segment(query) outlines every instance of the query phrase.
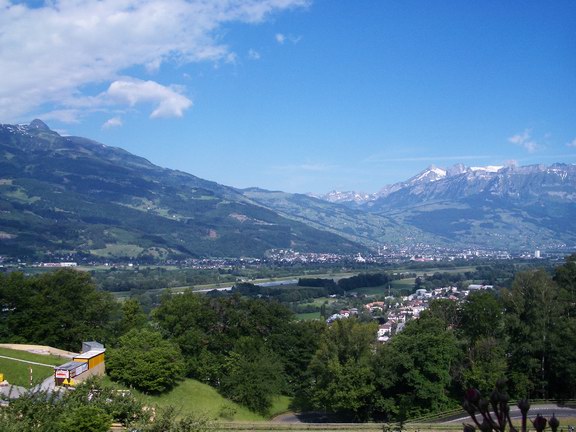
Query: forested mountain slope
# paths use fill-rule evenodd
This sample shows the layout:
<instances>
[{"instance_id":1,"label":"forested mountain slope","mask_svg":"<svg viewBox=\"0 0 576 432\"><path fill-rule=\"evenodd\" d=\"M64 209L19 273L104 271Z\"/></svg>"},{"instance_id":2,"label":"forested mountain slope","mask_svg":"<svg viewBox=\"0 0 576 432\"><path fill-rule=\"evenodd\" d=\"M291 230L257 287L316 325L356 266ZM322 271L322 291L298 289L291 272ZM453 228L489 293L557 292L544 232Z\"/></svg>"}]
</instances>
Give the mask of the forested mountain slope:
<instances>
[{"instance_id":1,"label":"forested mountain slope","mask_svg":"<svg viewBox=\"0 0 576 432\"><path fill-rule=\"evenodd\" d=\"M364 248L337 235L312 228L302 223L284 218L273 211L256 204L234 189L178 171L161 168L144 159L118 148L110 147L81 137L63 137L38 120L28 125L0 125L0 255L35 257L64 256L68 254L114 258L158 259L203 256L260 256L270 248L292 248L304 251L355 252Z\"/></svg>"}]
</instances>

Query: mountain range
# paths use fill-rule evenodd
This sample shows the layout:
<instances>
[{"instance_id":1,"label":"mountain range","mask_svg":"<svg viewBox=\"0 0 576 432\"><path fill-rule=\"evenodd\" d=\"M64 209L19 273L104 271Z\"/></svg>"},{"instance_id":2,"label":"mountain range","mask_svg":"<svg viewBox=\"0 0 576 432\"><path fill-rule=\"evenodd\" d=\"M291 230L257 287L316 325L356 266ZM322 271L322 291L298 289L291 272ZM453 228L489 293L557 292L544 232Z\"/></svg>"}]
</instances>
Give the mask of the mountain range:
<instances>
[{"instance_id":1,"label":"mountain range","mask_svg":"<svg viewBox=\"0 0 576 432\"><path fill-rule=\"evenodd\" d=\"M27 125L0 125L0 255L47 260L52 258L73 257L150 261L196 257L223 257L262 256L272 249L292 249L304 252L345 253L367 252L383 245L401 247L417 243L445 247L473 247L493 249L553 248L576 244L576 166L566 164L471 168L459 165L446 169L431 167L406 181L385 187L375 194L333 192L321 197L252 188L243 190L208 181L186 173L159 167L145 159L85 138L60 135L38 119Z\"/></svg>"},{"instance_id":2,"label":"mountain range","mask_svg":"<svg viewBox=\"0 0 576 432\"><path fill-rule=\"evenodd\" d=\"M374 194L365 194L354 192L332 192L320 198L366 212L388 216L400 223L417 228L441 241L484 248L498 248L507 250L557 248L575 244L576 236L576 165L558 163L551 165L467 167L461 164L445 169L432 166L406 181L387 186Z\"/></svg>"}]
</instances>

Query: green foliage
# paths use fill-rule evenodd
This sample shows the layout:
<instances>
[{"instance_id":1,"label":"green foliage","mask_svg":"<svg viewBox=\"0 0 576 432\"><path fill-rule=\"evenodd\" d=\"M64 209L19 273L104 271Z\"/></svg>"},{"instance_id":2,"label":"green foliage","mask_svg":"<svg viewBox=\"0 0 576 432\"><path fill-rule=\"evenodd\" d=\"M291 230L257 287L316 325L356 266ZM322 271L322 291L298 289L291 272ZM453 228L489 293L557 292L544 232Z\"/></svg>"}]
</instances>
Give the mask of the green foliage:
<instances>
[{"instance_id":1,"label":"green foliage","mask_svg":"<svg viewBox=\"0 0 576 432\"><path fill-rule=\"evenodd\" d=\"M382 286L390 282L392 279L390 276L384 273L377 273L373 274L365 273L361 273L361 274L347 278L340 279L338 282L338 286L345 291L353 290L358 288L371 287Z\"/></svg>"},{"instance_id":2,"label":"green foliage","mask_svg":"<svg viewBox=\"0 0 576 432\"><path fill-rule=\"evenodd\" d=\"M567 257L565 264L556 268L554 278L559 288L559 300L561 311L561 318L551 339L550 348L551 348L549 381L552 392L559 397L567 399L576 397L576 351L573 347L576 347L576 254Z\"/></svg>"},{"instance_id":3,"label":"green foliage","mask_svg":"<svg viewBox=\"0 0 576 432\"><path fill-rule=\"evenodd\" d=\"M143 421L149 421L151 413L146 409L143 401L128 390L118 390L109 385L105 385L100 378L91 378L80 385L72 392L66 395L66 401L69 406L82 406L88 403L92 406L98 408L103 411L115 421L126 425L130 425L136 422Z\"/></svg>"},{"instance_id":4,"label":"green foliage","mask_svg":"<svg viewBox=\"0 0 576 432\"><path fill-rule=\"evenodd\" d=\"M464 366L462 380L464 384L463 388L476 388L483 393L487 393L491 391L499 380L506 376L507 368L507 364L506 353L502 342L492 338L477 339L469 350L467 354Z\"/></svg>"},{"instance_id":5,"label":"green foliage","mask_svg":"<svg viewBox=\"0 0 576 432\"><path fill-rule=\"evenodd\" d=\"M376 360L376 380L377 389L375 406L387 416L405 418L448 409L456 405L448 392L451 386L454 368L459 362L460 351L453 331L447 329L444 322L431 316L424 315L417 320L409 322L405 329L379 350Z\"/></svg>"},{"instance_id":6,"label":"green foliage","mask_svg":"<svg viewBox=\"0 0 576 432\"><path fill-rule=\"evenodd\" d=\"M103 146L86 139L75 137L62 137L53 131L42 135L30 127L24 133L13 133L0 124L0 163L5 184L0 185L0 200L6 210L0 213L0 223L10 236L0 242L0 255L41 257L69 256L71 251L77 256L101 257L110 260L132 257L143 263L175 258L203 256L263 256L268 249L294 247L305 251L354 252L364 247L338 235L283 216L248 199L236 190L180 172L164 169L119 149Z\"/></svg>"},{"instance_id":7,"label":"green foliage","mask_svg":"<svg viewBox=\"0 0 576 432\"><path fill-rule=\"evenodd\" d=\"M142 308L140 303L137 299L131 298L124 301L121 309L122 313L122 317L120 323L120 330L122 334L124 334L133 329L140 328L144 326L147 321L147 317Z\"/></svg>"},{"instance_id":8,"label":"green foliage","mask_svg":"<svg viewBox=\"0 0 576 432\"><path fill-rule=\"evenodd\" d=\"M8 408L3 408L0 412L0 430L4 431L35 432L59 432L58 420L64 411L65 405L60 399L56 393L48 393L42 392L30 392L11 402Z\"/></svg>"},{"instance_id":9,"label":"green foliage","mask_svg":"<svg viewBox=\"0 0 576 432\"><path fill-rule=\"evenodd\" d=\"M30 392L12 401L9 406L0 410L0 430L5 431L35 432L92 431L108 431L113 420L128 425L137 422L150 420L150 413L128 392L118 392L108 387L102 386L100 381L96 379L91 379L77 387L74 392L60 394L55 392L49 393L42 391Z\"/></svg>"},{"instance_id":10,"label":"green foliage","mask_svg":"<svg viewBox=\"0 0 576 432\"><path fill-rule=\"evenodd\" d=\"M237 284L232 288L231 293L233 295L237 293L252 298L264 298L274 300L283 303L297 302L315 298L324 297L333 294L342 294L345 292L332 281L333 284L326 287L303 286L299 284L295 286L278 286L270 287L260 286L249 283L243 283ZM219 296L224 296L227 294L219 292Z\"/></svg>"},{"instance_id":11,"label":"green foliage","mask_svg":"<svg viewBox=\"0 0 576 432\"><path fill-rule=\"evenodd\" d=\"M318 345L318 337L325 328L324 323L305 323L294 320L294 315L285 307L274 302L242 298L237 295L226 297L210 298L188 292L177 296L164 296L160 305L153 313L160 330L179 345L186 360L187 375L215 386L228 397L260 413L266 413L271 406L272 398L280 394L292 394L301 387L307 366Z\"/></svg>"},{"instance_id":12,"label":"green foliage","mask_svg":"<svg viewBox=\"0 0 576 432\"><path fill-rule=\"evenodd\" d=\"M7 342L24 342L48 345L74 351L78 350L82 341L97 340L106 343L112 336L112 322L118 310L118 305L108 293L97 291L93 285L89 274L72 270L67 269L25 278L21 273L12 273L7 276L0 274L0 287L2 312L0 312L0 338Z\"/></svg>"},{"instance_id":13,"label":"green foliage","mask_svg":"<svg viewBox=\"0 0 576 432\"><path fill-rule=\"evenodd\" d=\"M233 421L260 421L265 418L245 407L223 397L216 388L210 386L190 378L186 378L170 391L159 394L145 394L134 390L135 396L142 400L145 406L155 406L162 409L172 406L176 408L180 415L197 414L202 414L214 419L221 418L221 414L233 413ZM270 414L277 414L286 411L285 403L283 410L278 404L280 399L277 397L274 401L274 405ZM221 411L224 406L230 407L230 410Z\"/></svg>"},{"instance_id":14,"label":"green foliage","mask_svg":"<svg viewBox=\"0 0 576 432\"><path fill-rule=\"evenodd\" d=\"M212 421L204 415L200 414L189 414L181 416L176 408L172 407L168 407L159 410L153 420L149 420L135 425L135 430L142 432L205 432L217 429Z\"/></svg>"},{"instance_id":15,"label":"green foliage","mask_svg":"<svg viewBox=\"0 0 576 432\"><path fill-rule=\"evenodd\" d=\"M461 286L465 279L465 276L460 273L436 272L431 275L427 275L423 278L419 278L418 288L423 288L428 290L442 287L453 286Z\"/></svg>"},{"instance_id":16,"label":"green foliage","mask_svg":"<svg viewBox=\"0 0 576 432\"><path fill-rule=\"evenodd\" d=\"M370 414L370 400L374 391L373 383L374 372L371 367L375 338L376 328L375 324L367 324L361 323L354 319L338 320L323 333L318 350L310 362L309 373L309 381L312 387L308 389L311 404L314 408L342 414L347 417L358 419L366 419Z\"/></svg>"},{"instance_id":17,"label":"green foliage","mask_svg":"<svg viewBox=\"0 0 576 432\"><path fill-rule=\"evenodd\" d=\"M513 389L518 395L546 398L547 374L551 350L551 336L555 331L560 318L560 305L558 301L558 290L550 276L542 270L518 273L510 291L506 290L502 294L506 310L506 329L510 337L510 365L512 376Z\"/></svg>"},{"instance_id":18,"label":"green foliage","mask_svg":"<svg viewBox=\"0 0 576 432\"><path fill-rule=\"evenodd\" d=\"M454 329L459 327L463 318L460 306L457 302L447 299L434 299L429 304L429 308L422 314L438 319L444 323L445 327Z\"/></svg>"},{"instance_id":19,"label":"green foliage","mask_svg":"<svg viewBox=\"0 0 576 432\"><path fill-rule=\"evenodd\" d=\"M161 333L148 329L134 329L120 338L118 348L109 349L107 353L107 366L108 374L112 379L134 387L145 392L159 393L170 389L182 378L184 371L184 360L178 347L173 343L162 338Z\"/></svg>"},{"instance_id":20,"label":"green foliage","mask_svg":"<svg viewBox=\"0 0 576 432\"><path fill-rule=\"evenodd\" d=\"M473 344L479 339L484 338L499 338L503 335L504 325L503 305L492 292L486 291L472 292L463 303L461 313L461 324L460 328L464 336ZM491 389L495 384L494 382Z\"/></svg>"},{"instance_id":21,"label":"green foliage","mask_svg":"<svg viewBox=\"0 0 576 432\"><path fill-rule=\"evenodd\" d=\"M277 355L268 349L259 340L252 338L243 338L238 341L235 349L227 357L225 368L225 374L222 379L221 390L224 395L234 401L239 403L260 414L267 414L272 405L273 397L281 394L285 387L284 371L280 360Z\"/></svg>"},{"instance_id":22,"label":"green foliage","mask_svg":"<svg viewBox=\"0 0 576 432\"><path fill-rule=\"evenodd\" d=\"M107 414L103 409L89 405L84 405L65 411L58 422L58 426L61 432L108 432L112 423L112 417Z\"/></svg>"}]
</instances>

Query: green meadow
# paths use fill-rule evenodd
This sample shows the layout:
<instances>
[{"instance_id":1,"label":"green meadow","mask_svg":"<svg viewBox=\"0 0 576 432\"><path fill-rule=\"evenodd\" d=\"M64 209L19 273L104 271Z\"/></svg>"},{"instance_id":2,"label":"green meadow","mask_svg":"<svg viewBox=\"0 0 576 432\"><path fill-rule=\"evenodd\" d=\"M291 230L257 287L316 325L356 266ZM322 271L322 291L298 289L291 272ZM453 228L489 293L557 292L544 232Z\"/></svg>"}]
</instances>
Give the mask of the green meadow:
<instances>
[{"instance_id":1,"label":"green meadow","mask_svg":"<svg viewBox=\"0 0 576 432\"><path fill-rule=\"evenodd\" d=\"M172 406L176 408L180 415L192 414L205 416L214 420L248 422L265 421L266 417L253 412L242 406L221 396L216 389L193 379L185 379L171 391L157 395L148 395L134 390L130 390L144 400L146 404L162 408ZM275 398L268 417L271 418L289 410L290 398L283 396ZM113 385L122 388L119 384L113 383ZM108 377L106 383L111 383Z\"/></svg>"},{"instance_id":2,"label":"green meadow","mask_svg":"<svg viewBox=\"0 0 576 432\"><path fill-rule=\"evenodd\" d=\"M10 357L11 358L36 362L53 366L47 366L35 365L1 357L0 358L0 373L4 375L4 379L11 384L26 387L30 387L30 369L32 369L32 384L35 385L52 375L54 371L53 367L67 362L69 359L61 357L49 355L36 354L25 351L14 350L5 348L0 348L0 356Z\"/></svg>"}]
</instances>

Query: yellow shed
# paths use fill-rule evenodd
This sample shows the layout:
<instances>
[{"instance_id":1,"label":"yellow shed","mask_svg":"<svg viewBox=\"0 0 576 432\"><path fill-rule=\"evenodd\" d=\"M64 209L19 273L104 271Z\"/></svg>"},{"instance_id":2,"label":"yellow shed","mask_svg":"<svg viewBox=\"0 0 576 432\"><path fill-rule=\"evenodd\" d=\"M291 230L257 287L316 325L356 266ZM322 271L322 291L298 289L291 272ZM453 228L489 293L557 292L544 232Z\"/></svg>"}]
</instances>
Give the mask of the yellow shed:
<instances>
[{"instance_id":1,"label":"yellow shed","mask_svg":"<svg viewBox=\"0 0 576 432\"><path fill-rule=\"evenodd\" d=\"M104 363L105 359L104 356L106 350L100 349L98 350L91 350L74 357L72 361L79 362L88 362L88 369L91 369L100 364Z\"/></svg>"}]
</instances>

